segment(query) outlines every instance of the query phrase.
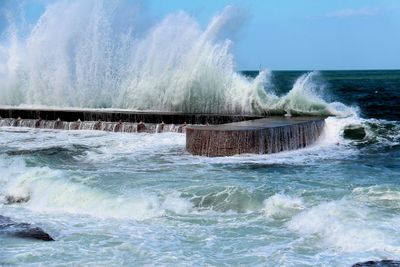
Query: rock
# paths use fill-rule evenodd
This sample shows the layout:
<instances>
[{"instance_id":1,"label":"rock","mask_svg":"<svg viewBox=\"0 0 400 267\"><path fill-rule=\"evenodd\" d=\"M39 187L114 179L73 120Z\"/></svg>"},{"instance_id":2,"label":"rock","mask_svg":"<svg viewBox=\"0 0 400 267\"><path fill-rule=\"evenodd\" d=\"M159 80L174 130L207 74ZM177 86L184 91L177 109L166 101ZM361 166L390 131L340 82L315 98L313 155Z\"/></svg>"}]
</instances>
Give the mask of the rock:
<instances>
[{"instance_id":1,"label":"rock","mask_svg":"<svg viewBox=\"0 0 400 267\"><path fill-rule=\"evenodd\" d=\"M22 238L30 238L37 239L45 241L54 241L54 240L50 235L40 228L38 227L32 227L31 225L24 223L20 224L17 225L20 227L22 228L20 229L14 233L14 236Z\"/></svg>"},{"instance_id":2,"label":"rock","mask_svg":"<svg viewBox=\"0 0 400 267\"><path fill-rule=\"evenodd\" d=\"M15 196L9 195L5 197L5 204L6 204L23 203L28 202L30 198L29 196Z\"/></svg>"},{"instance_id":3,"label":"rock","mask_svg":"<svg viewBox=\"0 0 400 267\"><path fill-rule=\"evenodd\" d=\"M24 238L36 239L46 241L54 241L54 239L47 233L42 229L40 228L27 223L19 223L15 222L9 218L0 215L0 234Z\"/></svg>"},{"instance_id":4,"label":"rock","mask_svg":"<svg viewBox=\"0 0 400 267\"><path fill-rule=\"evenodd\" d=\"M354 267L400 267L400 261L392 260L382 260L380 261L372 261L360 262L353 265L351 266Z\"/></svg>"},{"instance_id":5,"label":"rock","mask_svg":"<svg viewBox=\"0 0 400 267\"><path fill-rule=\"evenodd\" d=\"M366 135L365 127L359 124L355 124L357 125L349 125L344 128L343 137L347 139L356 140L362 140Z\"/></svg>"}]
</instances>

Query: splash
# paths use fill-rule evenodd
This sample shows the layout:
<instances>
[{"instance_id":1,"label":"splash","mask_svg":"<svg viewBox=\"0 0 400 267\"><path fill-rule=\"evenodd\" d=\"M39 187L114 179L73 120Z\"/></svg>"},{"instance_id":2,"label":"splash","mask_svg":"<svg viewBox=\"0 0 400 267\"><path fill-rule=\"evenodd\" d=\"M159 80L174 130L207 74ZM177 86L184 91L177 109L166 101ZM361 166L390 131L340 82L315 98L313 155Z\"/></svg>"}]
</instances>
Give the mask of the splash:
<instances>
[{"instance_id":1,"label":"splash","mask_svg":"<svg viewBox=\"0 0 400 267\"><path fill-rule=\"evenodd\" d=\"M287 224L288 229L293 231L304 238L314 238L313 242L318 242L317 244L328 247L332 247L342 252L374 251L384 248L387 252L398 253L398 251L391 236L387 234L387 230L382 227L377 227L377 222L371 219L371 209L347 199L333 201L319 204L304 211L294 216ZM388 225L394 223L388 220ZM378 225L383 225L380 220ZM364 221L362 225L358 222Z\"/></svg>"},{"instance_id":2,"label":"splash","mask_svg":"<svg viewBox=\"0 0 400 267\"><path fill-rule=\"evenodd\" d=\"M47 213L79 214L102 218L110 218L143 220L162 216L168 212L182 214L186 214L192 208L192 204L175 193L167 195L162 198L154 194L139 191L129 196L125 195L116 196L102 190L91 188L85 185L68 180L62 171L52 169L45 167L27 167L25 163L21 158L10 162L1 160L2 174L0 181L2 188L0 192L0 203L7 203L7 199L24 199L23 204L25 208L38 212ZM5 165L9 166L8 170L4 168Z\"/></svg>"},{"instance_id":3,"label":"splash","mask_svg":"<svg viewBox=\"0 0 400 267\"><path fill-rule=\"evenodd\" d=\"M313 81L316 73L306 74L299 78L290 92L286 96L278 97L268 87L271 72L262 71L253 79L249 79L236 72L231 40L225 38L227 29L235 28L238 21L242 20L241 13L229 6L211 20L207 27L203 28L196 22L194 18L183 12L174 13L153 24L142 14L143 9L140 5L119 1L73 1L60 1L47 5L42 15L31 27L22 27L20 21L11 17L5 41L0 44L0 74L1 80L0 105L19 105L88 108L108 108L142 110L177 111L199 113L248 114L308 114L325 115L336 114L336 110L317 95Z\"/></svg>"},{"instance_id":4,"label":"splash","mask_svg":"<svg viewBox=\"0 0 400 267\"><path fill-rule=\"evenodd\" d=\"M276 194L263 201L264 207L264 212L267 217L278 218L283 218L288 217L298 211L304 209L303 199L289 196L282 194Z\"/></svg>"}]
</instances>

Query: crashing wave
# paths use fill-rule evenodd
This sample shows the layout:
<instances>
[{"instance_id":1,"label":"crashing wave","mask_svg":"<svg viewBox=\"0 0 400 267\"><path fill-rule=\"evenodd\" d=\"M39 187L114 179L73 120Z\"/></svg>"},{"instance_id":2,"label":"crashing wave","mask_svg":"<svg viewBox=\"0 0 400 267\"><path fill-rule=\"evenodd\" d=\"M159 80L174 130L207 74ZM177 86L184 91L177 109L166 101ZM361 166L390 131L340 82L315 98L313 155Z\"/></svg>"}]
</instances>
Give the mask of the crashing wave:
<instances>
[{"instance_id":1,"label":"crashing wave","mask_svg":"<svg viewBox=\"0 0 400 267\"><path fill-rule=\"evenodd\" d=\"M30 28L23 24L24 19L17 19L9 14L9 28L0 45L0 75L1 79L0 105L27 105L90 108L109 108L143 110L176 111L200 113L286 114L340 115L342 111L336 105L327 103L319 96L314 79L318 74L314 72L301 76L287 95L279 97L269 88L271 73L263 70L253 79L248 79L235 71L235 61L231 51L232 41L226 38L226 33L242 19L240 13L233 7L228 6L219 14L212 18L207 27L203 28L189 15L183 12L172 13L154 24L148 23L149 19L141 15L143 7L122 1L76 1L60 1L48 4L38 20Z\"/></svg>"}]
</instances>

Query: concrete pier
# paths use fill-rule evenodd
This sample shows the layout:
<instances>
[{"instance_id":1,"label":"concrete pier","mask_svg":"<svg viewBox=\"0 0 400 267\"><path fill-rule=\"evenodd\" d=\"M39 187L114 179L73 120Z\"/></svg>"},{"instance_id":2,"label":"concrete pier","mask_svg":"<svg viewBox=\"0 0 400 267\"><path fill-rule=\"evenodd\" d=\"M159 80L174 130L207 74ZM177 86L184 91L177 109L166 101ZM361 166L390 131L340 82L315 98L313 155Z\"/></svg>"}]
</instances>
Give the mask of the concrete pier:
<instances>
[{"instance_id":1,"label":"concrete pier","mask_svg":"<svg viewBox=\"0 0 400 267\"><path fill-rule=\"evenodd\" d=\"M193 114L174 112L144 111L108 110L110 109L85 109L81 110L65 109L33 109L10 107L0 107L0 118L6 118L37 119L50 121L59 119L62 121L71 122L79 120L84 121L93 121L114 122L138 122L142 121L145 123L159 123L163 122L166 124L207 124L221 124L261 118L261 116L247 115L232 115L210 114Z\"/></svg>"},{"instance_id":2,"label":"concrete pier","mask_svg":"<svg viewBox=\"0 0 400 267\"><path fill-rule=\"evenodd\" d=\"M186 150L192 154L211 157L220 156L227 156L246 153L261 154L277 153L277 152L302 148L314 143L322 132L325 122L323 117L292 117L274 116L263 118L259 116L206 114L190 114L174 112L152 112L109 110L77 110L45 109L0 108L0 126L8 126L67 130L98 130L116 132L145 133L177 132L186 133Z\"/></svg>"},{"instance_id":3,"label":"concrete pier","mask_svg":"<svg viewBox=\"0 0 400 267\"><path fill-rule=\"evenodd\" d=\"M325 122L323 117L295 117L291 118L281 117L269 117L266 118L235 123L230 123L221 125L205 126L188 126L186 130L186 150L192 154L211 157L220 156L228 156L238 154L250 153L255 154L267 154L303 148L315 142L322 132Z\"/></svg>"}]
</instances>

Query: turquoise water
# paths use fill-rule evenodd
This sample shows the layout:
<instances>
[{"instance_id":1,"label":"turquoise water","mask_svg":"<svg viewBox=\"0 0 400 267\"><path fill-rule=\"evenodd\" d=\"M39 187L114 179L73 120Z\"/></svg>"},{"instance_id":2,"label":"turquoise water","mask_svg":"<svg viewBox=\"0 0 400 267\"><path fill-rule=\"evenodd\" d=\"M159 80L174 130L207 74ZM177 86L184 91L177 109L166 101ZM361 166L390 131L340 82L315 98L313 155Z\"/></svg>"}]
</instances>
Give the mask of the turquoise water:
<instances>
[{"instance_id":1,"label":"turquoise water","mask_svg":"<svg viewBox=\"0 0 400 267\"><path fill-rule=\"evenodd\" d=\"M243 155L230 157L210 158L192 156L185 151L185 135L177 133L145 134L131 134L88 131L65 131L0 127L0 215L9 217L15 221L35 224L51 234L56 242L46 242L10 237L0 232L0 265L23 266L339 266L348 266L359 261L400 258L400 71L266 71L237 72L229 34L242 20L241 13L228 5L207 24L198 23L191 14L176 12L162 18L149 14L137 1L44 1L42 13L33 21L27 18L26 6L11 1L2 8L8 19L0 39L0 105L24 107L99 108L234 114L288 114L337 115L327 119L323 134L315 144L305 149L269 155ZM365 129L366 137L356 140L344 139L345 127L357 125ZM24 203L6 204L9 196L30 200Z\"/></svg>"},{"instance_id":2,"label":"turquoise water","mask_svg":"<svg viewBox=\"0 0 400 267\"><path fill-rule=\"evenodd\" d=\"M355 115L347 118L328 118L324 133L315 145L305 149L269 155L247 155L218 158L195 157L185 152L185 135L176 133L148 134L130 134L89 131L59 131L11 128L0 128L0 196L31 196L27 203L7 205L3 199L0 203L0 213L17 221L34 223L47 231L55 238L56 242L44 242L1 236L0 264L57 266L63 265L119 266L124 265L197 266L245 265L250 266L347 266L359 261L374 259L398 259L400 255L400 238L398 234L400 219L400 122L394 121L360 118ZM343 127L359 123L367 128L367 137L357 141L347 140L342 137Z\"/></svg>"}]
</instances>

